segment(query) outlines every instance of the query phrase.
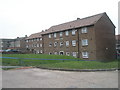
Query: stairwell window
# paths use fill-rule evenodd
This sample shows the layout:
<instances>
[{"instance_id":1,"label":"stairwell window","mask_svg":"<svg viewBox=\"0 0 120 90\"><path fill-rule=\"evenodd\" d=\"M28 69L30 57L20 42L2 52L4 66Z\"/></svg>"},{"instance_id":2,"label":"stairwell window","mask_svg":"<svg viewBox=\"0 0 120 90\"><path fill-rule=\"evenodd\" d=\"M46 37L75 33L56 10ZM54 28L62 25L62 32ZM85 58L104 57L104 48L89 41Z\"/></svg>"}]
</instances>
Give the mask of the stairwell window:
<instances>
[{"instance_id":1,"label":"stairwell window","mask_svg":"<svg viewBox=\"0 0 120 90\"><path fill-rule=\"evenodd\" d=\"M82 52L82 57L85 58L89 58L88 52L86 51L84 52Z\"/></svg>"},{"instance_id":2,"label":"stairwell window","mask_svg":"<svg viewBox=\"0 0 120 90\"><path fill-rule=\"evenodd\" d=\"M57 42L54 42L54 47L58 46L57 45Z\"/></svg>"},{"instance_id":3,"label":"stairwell window","mask_svg":"<svg viewBox=\"0 0 120 90\"><path fill-rule=\"evenodd\" d=\"M69 35L69 31L65 31L65 35L68 36Z\"/></svg>"},{"instance_id":4,"label":"stairwell window","mask_svg":"<svg viewBox=\"0 0 120 90\"><path fill-rule=\"evenodd\" d=\"M85 28L82 28L81 33L87 33L88 32L87 27L83 27Z\"/></svg>"},{"instance_id":5,"label":"stairwell window","mask_svg":"<svg viewBox=\"0 0 120 90\"><path fill-rule=\"evenodd\" d=\"M76 40L72 40L72 46L76 46Z\"/></svg>"},{"instance_id":6,"label":"stairwell window","mask_svg":"<svg viewBox=\"0 0 120 90\"><path fill-rule=\"evenodd\" d=\"M82 46L84 46L88 45L88 39L83 39L82 42Z\"/></svg>"}]
</instances>

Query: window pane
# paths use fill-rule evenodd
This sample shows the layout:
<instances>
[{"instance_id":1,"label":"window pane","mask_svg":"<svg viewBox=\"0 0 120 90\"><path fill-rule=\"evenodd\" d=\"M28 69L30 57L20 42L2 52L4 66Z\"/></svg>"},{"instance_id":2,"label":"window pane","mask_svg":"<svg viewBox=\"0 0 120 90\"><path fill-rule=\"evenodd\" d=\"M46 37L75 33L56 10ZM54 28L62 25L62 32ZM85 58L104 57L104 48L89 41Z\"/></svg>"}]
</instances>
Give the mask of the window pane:
<instances>
[{"instance_id":1,"label":"window pane","mask_svg":"<svg viewBox=\"0 0 120 90\"><path fill-rule=\"evenodd\" d=\"M73 40L72 42L72 46L76 46L76 40Z\"/></svg>"},{"instance_id":2,"label":"window pane","mask_svg":"<svg viewBox=\"0 0 120 90\"><path fill-rule=\"evenodd\" d=\"M72 30L72 35L75 35L76 30Z\"/></svg>"},{"instance_id":3,"label":"window pane","mask_svg":"<svg viewBox=\"0 0 120 90\"><path fill-rule=\"evenodd\" d=\"M69 31L68 31L65 32L67 37L69 35Z\"/></svg>"}]
</instances>

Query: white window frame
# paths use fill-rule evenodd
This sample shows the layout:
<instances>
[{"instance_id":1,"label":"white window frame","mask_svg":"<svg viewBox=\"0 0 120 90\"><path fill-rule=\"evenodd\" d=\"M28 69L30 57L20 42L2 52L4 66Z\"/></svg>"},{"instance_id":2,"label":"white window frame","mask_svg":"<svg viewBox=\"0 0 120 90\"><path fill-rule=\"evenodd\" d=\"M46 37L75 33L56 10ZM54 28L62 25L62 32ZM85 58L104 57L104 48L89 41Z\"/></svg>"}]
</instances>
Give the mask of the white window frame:
<instances>
[{"instance_id":1,"label":"white window frame","mask_svg":"<svg viewBox=\"0 0 120 90\"><path fill-rule=\"evenodd\" d=\"M40 41L42 41L42 38L40 38Z\"/></svg>"},{"instance_id":2,"label":"white window frame","mask_svg":"<svg viewBox=\"0 0 120 90\"><path fill-rule=\"evenodd\" d=\"M63 56L64 55L64 51L61 51L59 52L59 56L61 52L63 52Z\"/></svg>"},{"instance_id":3,"label":"white window frame","mask_svg":"<svg viewBox=\"0 0 120 90\"><path fill-rule=\"evenodd\" d=\"M60 37L64 36L63 35L63 32L60 32Z\"/></svg>"},{"instance_id":4,"label":"white window frame","mask_svg":"<svg viewBox=\"0 0 120 90\"><path fill-rule=\"evenodd\" d=\"M52 43L50 41L49 46L50 47L52 47Z\"/></svg>"},{"instance_id":5,"label":"white window frame","mask_svg":"<svg viewBox=\"0 0 120 90\"><path fill-rule=\"evenodd\" d=\"M66 41L66 47L70 46L69 45L69 41Z\"/></svg>"},{"instance_id":6,"label":"white window frame","mask_svg":"<svg viewBox=\"0 0 120 90\"><path fill-rule=\"evenodd\" d=\"M59 53L55 52L53 53L56 55Z\"/></svg>"},{"instance_id":7,"label":"white window frame","mask_svg":"<svg viewBox=\"0 0 120 90\"><path fill-rule=\"evenodd\" d=\"M68 36L69 36L69 31L65 31L65 35Z\"/></svg>"},{"instance_id":8,"label":"white window frame","mask_svg":"<svg viewBox=\"0 0 120 90\"><path fill-rule=\"evenodd\" d=\"M40 47L42 47L42 44L40 44Z\"/></svg>"},{"instance_id":9,"label":"white window frame","mask_svg":"<svg viewBox=\"0 0 120 90\"><path fill-rule=\"evenodd\" d=\"M81 33L87 33L88 31L87 27L85 27L81 29Z\"/></svg>"},{"instance_id":10,"label":"white window frame","mask_svg":"<svg viewBox=\"0 0 120 90\"><path fill-rule=\"evenodd\" d=\"M66 55L69 56L70 56L70 52L66 52Z\"/></svg>"},{"instance_id":11,"label":"white window frame","mask_svg":"<svg viewBox=\"0 0 120 90\"><path fill-rule=\"evenodd\" d=\"M57 42L54 42L54 47L57 47Z\"/></svg>"},{"instance_id":12,"label":"white window frame","mask_svg":"<svg viewBox=\"0 0 120 90\"><path fill-rule=\"evenodd\" d=\"M41 49L40 51L41 55L43 52Z\"/></svg>"},{"instance_id":13,"label":"white window frame","mask_svg":"<svg viewBox=\"0 0 120 90\"><path fill-rule=\"evenodd\" d=\"M72 52L72 56L76 58L77 56L77 52Z\"/></svg>"},{"instance_id":14,"label":"white window frame","mask_svg":"<svg viewBox=\"0 0 120 90\"><path fill-rule=\"evenodd\" d=\"M54 32L54 38L58 37L57 36L56 32L55 34Z\"/></svg>"},{"instance_id":15,"label":"white window frame","mask_svg":"<svg viewBox=\"0 0 120 90\"><path fill-rule=\"evenodd\" d=\"M37 44L37 47L39 47L39 44Z\"/></svg>"},{"instance_id":16,"label":"white window frame","mask_svg":"<svg viewBox=\"0 0 120 90\"><path fill-rule=\"evenodd\" d=\"M63 42L60 42L60 47L63 46Z\"/></svg>"},{"instance_id":17,"label":"white window frame","mask_svg":"<svg viewBox=\"0 0 120 90\"><path fill-rule=\"evenodd\" d=\"M76 40L72 40L72 46L76 46Z\"/></svg>"},{"instance_id":18,"label":"white window frame","mask_svg":"<svg viewBox=\"0 0 120 90\"><path fill-rule=\"evenodd\" d=\"M88 44L88 39L82 39L82 46L87 46Z\"/></svg>"},{"instance_id":19,"label":"white window frame","mask_svg":"<svg viewBox=\"0 0 120 90\"><path fill-rule=\"evenodd\" d=\"M82 58L89 58L89 53L87 51L83 51L85 52L82 52Z\"/></svg>"},{"instance_id":20,"label":"white window frame","mask_svg":"<svg viewBox=\"0 0 120 90\"><path fill-rule=\"evenodd\" d=\"M49 55L52 55L51 51L50 53L49 51Z\"/></svg>"},{"instance_id":21,"label":"white window frame","mask_svg":"<svg viewBox=\"0 0 120 90\"><path fill-rule=\"evenodd\" d=\"M75 35L76 34L76 30L72 30L72 35Z\"/></svg>"},{"instance_id":22,"label":"white window frame","mask_svg":"<svg viewBox=\"0 0 120 90\"><path fill-rule=\"evenodd\" d=\"M51 34L47 35L50 37L48 38L51 38Z\"/></svg>"}]
</instances>

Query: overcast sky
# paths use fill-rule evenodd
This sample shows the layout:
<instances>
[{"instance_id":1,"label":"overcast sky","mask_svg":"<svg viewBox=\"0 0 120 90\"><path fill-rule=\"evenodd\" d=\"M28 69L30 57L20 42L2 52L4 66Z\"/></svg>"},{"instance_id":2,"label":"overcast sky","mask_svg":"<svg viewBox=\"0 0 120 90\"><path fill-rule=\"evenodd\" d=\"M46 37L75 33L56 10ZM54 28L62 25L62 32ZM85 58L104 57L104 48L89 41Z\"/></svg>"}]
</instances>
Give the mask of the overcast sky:
<instances>
[{"instance_id":1,"label":"overcast sky","mask_svg":"<svg viewBox=\"0 0 120 90\"><path fill-rule=\"evenodd\" d=\"M120 0L0 0L0 38L9 38L24 37L25 35L29 35L28 36L33 33L36 33L49 28L54 25L56 25L74 20L75 20L79 17L80 18L82 18L97 14L101 13L106 12L116 27L116 34L118 34L118 1Z\"/></svg>"}]
</instances>

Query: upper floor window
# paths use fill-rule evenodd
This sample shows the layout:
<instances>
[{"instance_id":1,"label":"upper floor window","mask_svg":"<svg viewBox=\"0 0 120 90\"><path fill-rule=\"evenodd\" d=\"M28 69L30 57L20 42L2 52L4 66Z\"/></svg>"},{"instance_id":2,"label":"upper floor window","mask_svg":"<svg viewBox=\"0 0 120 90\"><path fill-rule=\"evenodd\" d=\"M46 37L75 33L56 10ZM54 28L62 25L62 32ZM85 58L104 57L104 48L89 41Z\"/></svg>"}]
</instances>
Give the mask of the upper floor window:
<instances>
[{"instance_id":1,"label":"upper floor window","mask_svg":"<svg viewBox=\"0 0 120 90\"><path fill-rule=\"evenodd\" d=\"M54 38L56 38L56 33L54 33Z\"/></svg>"},{"instance_id":2,"label":"upper floor window","mask_svg":"<svg viewBox=\"0 0 120 90\"><path fill-rule=\"evenodd\" d=\"M37 47L39 47L39 44L37 44Z\"/></svg>"},{"instance_id":3,"label":"upper floor window","mask_svg":"<svg viewBox=\"0 0 120 90\"><path fill-rule=\"evenodd\" d=\"M60 37L64 36L63 35L63 32L60 32Z\"/></svg>"},{"instance_id":4,"label":"upper floor window","mask_svg":"<svg viewBox=\"0 0 120 90\"><path fill-rule=\"evenodd\" d=\"M72 46L76 46L76 40L72 40Z\"/></svg>"},{"instance_id":5,"label":"upper floor window","mask_svg":"<svg viewBox=\"0 0 120 90\"><path fill-rule=\"evenodd\" d=\"M63 42L60 42L60 46L63 46Z\"/></svg>"},{"instance_id":6,"label":"upper floor window","mask_svg":"<svg viewBox=\"0 0 120 90\"><path fill-rule=\"evenodd\" d=\"M81 29L81 33L87 33L87 27L85 27Z\"/></svg>"},{"instance_id":7,"label":"upper floor window","mask_svg":"<svg viewBox=\"0 0 120 90\"><path fill-rule=\"evenodd\" d=\"M69 41L66 41L66 46L69 46Z\"/></svg>"},{"instance_id":8,"label":"upper floor window","mask_svg":"<svg viewBox=\"0 0 120 90\"><path fill-rule=\"evenodd\" d=\"M42 44L40 44L40 47L42 47Z\"/></svg>"},{"instance_id":9,"label":"upper floor window","mask_svg":"<svg viewBox=\"0 0 120 90\"><path fill-rule=\"evenodd\" d=\"M40 41L42 41L42 38L40 38Z\"/></svg>"},{"instance_id":10,"label":"upper floor window","mask_svg":"<svg viewBox=\"0 0 120 90\"><path fill-rule=\"evenodd\" d=\"M65 35L68 36L69 35L69 31L65 31Z\"/></svg>"},{"instance_id":11,"label":"upper floor window","mask_svg":"<svg viewBox=\"0 0 120 90\"><path fill-rule=\"evenodd\" d=\"M89 52L84 51L86 52L82 52L82 57L85 58L89 58L88 53Z\"/></svg>"},{"instance_id":12,"label":"upper floor window","mask_svg":"<svg viewBox=\"0 0 120 90\"><path fill-rule=\"evenodd\" d=\"M37 38L37 41L39 41L39 38Z\"/></svg>"},{"instance_id":13,"label":"upper floor window","mask_svg":"<svg viewBox=\"0 0 120 90\"><path fill-rule=\"evenodd\" d=\"M40 49L40 53L43 53L42 49L41 51Z\"/></svg>"},{"instance_id":14,"label":"upper floor window","mask_svg":"<svg viewBox=\"0 0 120 90\"><path fill-rule=\"evenodd\" d=\"M82 42L82 46L84 46L88 45L88 39L83 39Z\"/></svg>"},{"instance_id":15,"label":"upper floor window","mask_svg":"<svg viewBox=\"0 0 120 90\"><path fill-rule=\"evenodd\" d=\"M51 38L51 34L49 34L49 38Z\"/></svg>"},{"instance_id":16,"label":"upper floor window","mask_svg":"<svg viewBox=\"0 0 120 90\"><path fill-rule=\"evenodd\" d=\"M75 35L76 34L76 30L72 30L72 35Z\"/></svg>"}]
</instances>

